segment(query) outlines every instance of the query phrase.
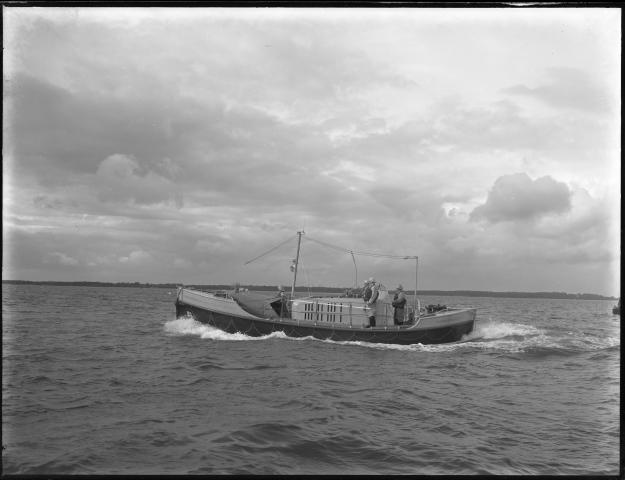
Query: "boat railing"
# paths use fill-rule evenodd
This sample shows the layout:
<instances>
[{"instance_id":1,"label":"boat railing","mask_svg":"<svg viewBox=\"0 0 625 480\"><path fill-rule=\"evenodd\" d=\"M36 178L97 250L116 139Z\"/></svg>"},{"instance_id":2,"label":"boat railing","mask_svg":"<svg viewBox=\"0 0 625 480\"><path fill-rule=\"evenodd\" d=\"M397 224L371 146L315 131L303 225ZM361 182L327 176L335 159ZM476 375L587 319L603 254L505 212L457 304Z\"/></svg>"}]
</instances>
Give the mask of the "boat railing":
<instances>
[{"instance_id":1,"label":"boat railing","mask_svg":"<svg viewBox=\"0 0 625 480\"><path fill-rule=\"evenodd\" d=\"M301 320L305 321L339 323L346 323L350 326L366 324L372 308L363 304L358 305L351 302L329 302L312 298L306 299L298 298L289 300L290 304L291 319L298 321ZM394 322L394 307L389 303L385 302L381 302L377 305L375 313L376 319L376 324L380 326L397 326ZM409 307L404 310L404 317L402 320L402 325L412 325L416 320L412 307ZM296 309L293 304L295 301L300 306ZM339 296L336 300L340 300Z\"/></svg>"},{"instance_id":2,"label":"boat railing","mask_svg":"<svg viewBox=\"0 0 625 480\"><path fill-rule=\"evenodd\" d=\"M341 302L339 297L337 297L338 302L321 301L314 298L306 299L298 298L290 300L291 306L292 317L299 322L299 320L328 323L335 323L335 322L348 324L350 327L355 325L364 324L365 320L368 316L367 312L371 309L364 305L356 305L352 302ZM303 305L303 311L301 308L295 309L293 302ZM299 318L303 316L303 319Z\"/></svg>"}]
</instances>

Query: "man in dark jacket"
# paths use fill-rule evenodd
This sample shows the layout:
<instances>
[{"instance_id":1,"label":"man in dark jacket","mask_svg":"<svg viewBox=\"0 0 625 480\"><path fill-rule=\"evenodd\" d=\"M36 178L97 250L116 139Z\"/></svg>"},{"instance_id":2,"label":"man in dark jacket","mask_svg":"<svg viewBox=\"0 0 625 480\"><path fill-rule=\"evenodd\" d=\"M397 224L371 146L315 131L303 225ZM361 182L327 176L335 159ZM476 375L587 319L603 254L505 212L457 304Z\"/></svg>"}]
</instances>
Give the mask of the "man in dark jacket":
<instances>
[{"instance_id":1,"label":"man in dark jacket","mask_svg":"<svg viewBox=\"0 0 625 480\"><path fill-rule=\"evenodd\" d=\"M394 298L392 302L392 306L394 307L394 324L399 325L403 324L404 320L405 304L406 306L407 299L403 291L403 287L400 283L397 288L397 292L395 293Z\"/></svg>"}]
</instances>

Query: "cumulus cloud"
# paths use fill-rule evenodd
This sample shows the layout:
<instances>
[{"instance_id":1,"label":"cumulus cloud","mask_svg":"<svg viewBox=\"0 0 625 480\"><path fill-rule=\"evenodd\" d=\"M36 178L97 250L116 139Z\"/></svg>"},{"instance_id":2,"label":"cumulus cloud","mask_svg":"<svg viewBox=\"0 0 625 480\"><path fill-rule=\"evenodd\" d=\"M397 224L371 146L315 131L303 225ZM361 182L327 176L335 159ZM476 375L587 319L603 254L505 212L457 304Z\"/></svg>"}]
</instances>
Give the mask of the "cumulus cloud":
<instances>
[{"instance_id":1,"label":"cumulus cloud","mask_svg":"<svg viewBox=\"0 0 625 480\"><path fill-rule=\"evenodd\" d=\"M546 176L533 180L525 173L500 176L495 182L485 203L475 208L470 215L471 220L485 219L493 223L508 221L527 220L540 217L544 215L567 212L571 207L571 192L565 183L556 181L551 176Z\"/></svg>"},{"instance_id":2,"label":"cumulus cloud","mask_svg":"<svg viewBox=\"0 0 625 480\"><path fill-rule=\"evenodd\" d=\"M184 99L167 97L156 102L139 95L129 99L120 99L102 92L95 94L75 92L23 73L16 73L8 84L7 93L11 107L7 122L6 133L12 153L21 160L15 164L19 175L33 175L46 185L68 184L68 173L93 174L103 159L118 152L129 153L152 167L156 171L170 178L181 173L176 167L179 155L188 156L189 137L201 129L217 142L221 137L219 129L214 132L204 130L214 119L220 117L221 107L217 105L206 105L200 112L194 103Z\"/></svg>"}]
</instances>

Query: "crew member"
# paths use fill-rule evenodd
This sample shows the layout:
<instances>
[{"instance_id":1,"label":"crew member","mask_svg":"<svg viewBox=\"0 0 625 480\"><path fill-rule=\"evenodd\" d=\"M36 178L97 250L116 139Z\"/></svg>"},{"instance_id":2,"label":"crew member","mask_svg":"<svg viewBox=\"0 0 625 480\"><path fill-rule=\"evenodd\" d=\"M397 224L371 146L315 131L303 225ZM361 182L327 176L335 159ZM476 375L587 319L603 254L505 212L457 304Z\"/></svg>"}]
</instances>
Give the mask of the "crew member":
<instances>
[{"instance_id":1,"label":"crew member","mask_svg":"<svg viewBox=\"0 0 625 480\"><path fill-rule=\"evenodd\" d=\"M369 310L369 327L373 327L376 325L375 318L375 314L376 302L378 298L379 294L379 285L375 282L374 278L369 278L369 284L371 291L370 298L366 302L366 306Z\"/></svg>"},{"instance_id":2,"label":"crew member","mask_svg":"<svg viewBox=\"0 0 625 480\"><path fill-rule=\"evenodd\" d=\"M392 305L394 308L394 324L399 325L403 324L404 318L405 307L407 299L403 291L403 285L399 284L393 300Z\"/></svg>"},{"instance_id":3,"label":"crew member","mask_svg":"<svg viewBox=\"0 0 625 480\"><path fill-rule=\"evenodd\" d=\"M287 317L288 315L288 303L286 295L283 287L282 286L278 286L279 295L280 299L280 317Z\"/></svg>"},{"instance_id":4,"label":"crew member","mask_svg":"<svg viewBox=\"0 0 625 480\"><path fill-rule=\"evenodd\" d=\"M367 303L371 297L372 293L372 288L371 284L374 280L373 278L369 278L371 279L365 281L364 283L362 295L364 302Z\"/></svg>"}]
</instances>

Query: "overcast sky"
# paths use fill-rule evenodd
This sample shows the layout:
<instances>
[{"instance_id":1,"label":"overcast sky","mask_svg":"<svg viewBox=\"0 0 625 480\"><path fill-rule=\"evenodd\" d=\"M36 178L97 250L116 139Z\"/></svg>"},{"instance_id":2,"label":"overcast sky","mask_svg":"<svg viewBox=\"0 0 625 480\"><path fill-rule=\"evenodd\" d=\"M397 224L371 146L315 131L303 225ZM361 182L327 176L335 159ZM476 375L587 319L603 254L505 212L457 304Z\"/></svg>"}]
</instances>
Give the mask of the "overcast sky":
<instances>
[{"instance_id":1,"label":"overcast sky","mask_svg":"<svg viewBox=\"0 0 625 480\"><path fill-rule=\"evenodd\" d=\"M620 9L318 9L4 8L3 279L272 284L290 285L297 231L304 228L299 285L351 286L357 277L350 255L321 246L308 238L359 251L419 256L419 288L619 294L620 242ZM392 289L401 281L409 289L414 287L414 261L356 257L358 283L371 275ZM244 263L292 237L290 242L249 265Z\"/></svg>"}]
</instances>

